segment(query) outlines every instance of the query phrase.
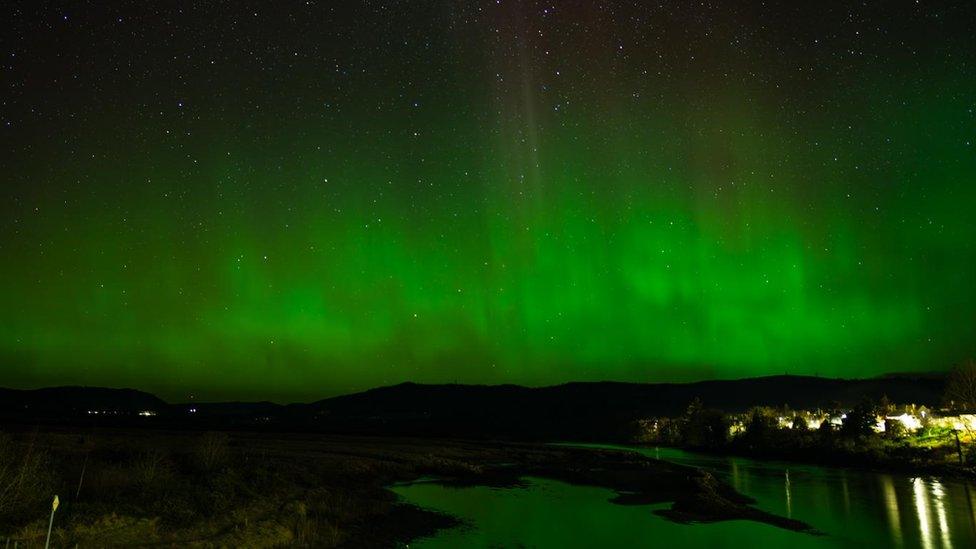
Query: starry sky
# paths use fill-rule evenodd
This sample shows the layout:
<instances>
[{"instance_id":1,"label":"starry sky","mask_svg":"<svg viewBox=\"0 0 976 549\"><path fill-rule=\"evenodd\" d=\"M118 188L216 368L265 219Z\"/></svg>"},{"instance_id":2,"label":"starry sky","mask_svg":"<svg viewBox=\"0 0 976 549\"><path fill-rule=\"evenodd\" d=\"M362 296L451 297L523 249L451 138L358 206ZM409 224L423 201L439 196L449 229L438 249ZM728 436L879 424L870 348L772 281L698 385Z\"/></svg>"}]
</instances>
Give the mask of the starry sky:
<instances>
[{"instance_id":1,"label":"starry sky","mask_svg":"<svg viewBox=\"0 0 976 549\"><path fill-rule=\"evenodd\" d=\"M563 2L449 0L373 1L41 2L12 0L0 6L0 385L19 387L72 384L137 387L171 398L307 400L401 381L548 384L575 380L682 381L789 373L863 378L894 371L940 371L976 353L976 13L969 2L889 1Z\"/></svg>"}]
</instances>

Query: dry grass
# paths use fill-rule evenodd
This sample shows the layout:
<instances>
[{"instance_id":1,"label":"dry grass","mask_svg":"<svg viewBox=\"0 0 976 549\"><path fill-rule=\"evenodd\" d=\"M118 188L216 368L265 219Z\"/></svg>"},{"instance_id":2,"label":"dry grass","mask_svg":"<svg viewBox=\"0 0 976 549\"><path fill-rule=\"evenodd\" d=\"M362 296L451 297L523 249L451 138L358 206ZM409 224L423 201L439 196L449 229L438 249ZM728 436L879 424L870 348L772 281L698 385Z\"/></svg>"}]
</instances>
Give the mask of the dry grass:
<instances>
[{"instance_id":1,"label":"dry grass","mask_svg":"<svg viewBox=\"0 0 976 549\"><path fill-rule=\"evenodd\" d=\"M21 512L45 499L50 479L45 467L45 453L37 447L33 434L25 443L17 444L10 436L0 433L0 516L19 516Z\"/></svg>"},{"instance_id":2,"label":"dry grass","mask_svg":"<svg viewBox=\"0 0 976 549\"><path fill-rule=\"evenodd\" d=\"M364 444L357 440L244 434L121 432L81 435L66 433L22 433L15 436L0 434L0 540L8 536L31 545L44 543L51 495L61 493L62 504L55 521L54 540L58 546L95 547L145 545L281 547L331 547L358 544L363 539L394 540L399 525L383 523L398 506L392 494L383 488L388 482L416 477L422 469L441 468L443 473L473 468L454 459L433 458L429 448L414 451L376 441ZM430 531L448 519L415 509L413 519Z\"/></svg>"},{"instance_id":3,"label":"dry grass","mask_svg":"<svg viewBox=\"0 0 976 549\"><path fill-rule=\"evenodd\" d=\"M0 539L9 535L35 544L45 532L51 494L60 493L63 501L54 525L57 546L103 547L149 545L191 547L361 547L394 546L454 524L454 519L399 503L386 485L433 475L461 484L512 485L524 474L615 489L647 501L701 501L694 470L647 459L631 453L525 444L498 444L437 440L246 433L183 433L156 431L118 430L82 435L65 431L5 437L0 448L15 466L6 468L3 478L12 488L5 505L12 513L0 513ZM687 504L681 513L699 520L746 518L782 525L772 517L751 513L733 499L723 499L696 516ZM83 490L76 491L84 468ZM722 494L735 492L723 486Z\"/></svg>"}]
</instances>

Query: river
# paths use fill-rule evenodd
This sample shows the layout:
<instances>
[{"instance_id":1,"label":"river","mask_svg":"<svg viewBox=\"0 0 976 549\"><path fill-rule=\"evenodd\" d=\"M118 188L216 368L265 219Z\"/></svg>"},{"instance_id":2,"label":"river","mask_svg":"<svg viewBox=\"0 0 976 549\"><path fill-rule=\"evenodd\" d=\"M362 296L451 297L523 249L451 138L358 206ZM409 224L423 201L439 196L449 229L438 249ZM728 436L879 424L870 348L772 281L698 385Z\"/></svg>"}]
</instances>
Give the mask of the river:
<instances>
[{"instance_id":1,"label":"river","mask_svg":"<svg viewBox=\"0 0 976 549\"><path fill-rule=\"evenodd\" d=\"M825 535L814 536L747 521L730 521L708 524L676 524L650 512L671 505L625 506L608 503L615 493L607 489L572 485L547 479L526 478L524 487L498 489L485 487L452 488L430 481L398 486L393 489L406 502L451 514L466 523L410 545L425 548L456 547L735 547L788 548L855 547L862 549L877 547L976 548L976 485L964 481L891 474L696 454L668 448L644 448L600 445L604 448L626 448L654 458L707 469L756 500L758 508L809 523Z\"/></svg>"}]
</instances>

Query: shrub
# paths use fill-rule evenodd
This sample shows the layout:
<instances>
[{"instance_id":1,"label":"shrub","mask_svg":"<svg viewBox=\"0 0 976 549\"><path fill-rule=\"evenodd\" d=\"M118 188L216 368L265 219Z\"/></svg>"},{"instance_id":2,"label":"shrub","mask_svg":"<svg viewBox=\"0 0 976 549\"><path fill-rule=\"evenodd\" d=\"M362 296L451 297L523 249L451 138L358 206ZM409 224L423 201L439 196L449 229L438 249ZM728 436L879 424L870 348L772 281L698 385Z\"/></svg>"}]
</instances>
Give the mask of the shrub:
<instances>
[{"instance_id":1,"label":"shrub","mask_svg":"<svg viewBox=\"0 0 976 549\"><path fill-rule=\"evenodd\" d=\"M0 433L0 517L5 518L23 513L33 505L39 505L49 497L49 474L44 468L44 457L31 441L26 447L20 447L7 435Z\"/></svg>"},{"instance_id":2,"label":"shrub","mask_svg":"<svg viewBox=\"0 0 976 549\"><path fill-rule=\"evenodd\" d=\"M153 486L170 475L170 465L168 457L164 452L157 450L150 450L138 460L135 465L135 478L138 484L145 489Z\"/></svg>"},{"instance_id":3,"label":"shrub","mask_svg":"<svg viewBox=\"0 0 976 549\"><path fill-rule=\"evenodd\" d=\"M892 439L900 439L904 438L909 434L907 429L901 421L897 420L885 419L885 437Z\"/></svg>"},{"instance_id":4,"label":"shrub","mask_svg":"<svg viewBox=\"0 0 976 549\"><path fill-rule=\"evenodd\" d=\"M207 471L213 471L225 463L228 456L228 438L226 434L215 432L209 432L204 434L196 450L197 461L201 468Z\"/></svg>"}]
</instances>

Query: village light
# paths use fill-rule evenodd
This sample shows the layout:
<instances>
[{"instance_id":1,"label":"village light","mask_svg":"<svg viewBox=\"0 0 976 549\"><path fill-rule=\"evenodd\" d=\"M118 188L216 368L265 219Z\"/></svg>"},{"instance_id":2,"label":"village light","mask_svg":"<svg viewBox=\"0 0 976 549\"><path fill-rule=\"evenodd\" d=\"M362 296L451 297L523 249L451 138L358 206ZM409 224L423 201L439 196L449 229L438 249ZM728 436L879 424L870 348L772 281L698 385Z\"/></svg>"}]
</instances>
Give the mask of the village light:
<instances>
[{"instance_id":1,"label":"village light","mask_svg":"<svg viewBox=\"0 0 976 549\"><path fill-rule=\"evenodd\" d=\"M890 419L896 420L902 423L906 429L913 430L917 430L922 428L922 424L920 420L912 415L907 413L900 414L902 415L891 417ZM922 412L923 416L924 418L924 412Z\"/></svg>"}]
</instances>

